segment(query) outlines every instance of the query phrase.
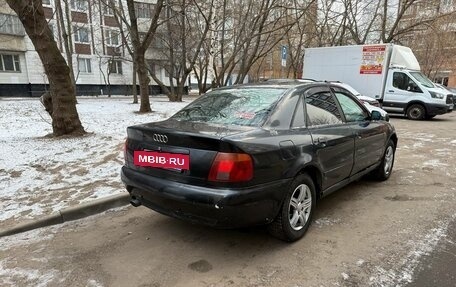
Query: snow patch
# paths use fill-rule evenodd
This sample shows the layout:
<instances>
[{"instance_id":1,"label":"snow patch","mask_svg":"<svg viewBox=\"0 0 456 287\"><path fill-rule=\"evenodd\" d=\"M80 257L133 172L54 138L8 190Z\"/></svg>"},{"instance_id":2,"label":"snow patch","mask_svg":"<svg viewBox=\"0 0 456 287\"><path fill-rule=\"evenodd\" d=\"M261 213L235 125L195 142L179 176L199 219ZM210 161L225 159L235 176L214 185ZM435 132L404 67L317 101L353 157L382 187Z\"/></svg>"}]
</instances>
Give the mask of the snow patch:
<instances>
[{"instance_id":1,"label":"snow patch","mask_svg":"<svg viewBox=\"0 0 456 287\"><path fill-rule=\"evenodd\" d=\"M43 271L36 270L16 267L14 268L7 268L5 265L5 259L0 262L0 286L6 286L8 285L13 286L17 286L22 284L17 284L18 281L22 283L27 283L23 285L27 285L39 287L47 286L55 279L53 278L58 278L59 272L54 269Z\"/></svg>"},{"instance_id":2,"label":"snow patch","mask_svg":"<svg viewBox=\"0 0 456 287\"><path fill-rule=\"evenodd\" d=\"M399 287L405 284L412 282L413 274L419 263L422 256L428 255L433 251L440 240L445 237L448 228L449 222L440 222L439 227L431 229L425 236L416 241L410 241L407 245L411 247L409 253L402 260L399 266L387 270L380 266L375 267L374 275L369 278L370 286L394 286Z\"/></svg>"},{"instance_id":3,"label":"snow patch","mask_svg":"<svg viewBox=\"0 0 456 287\"><path fill-rule=\"evenodd\" d=\"M423 164L423 166L440 167L445 167L449 166L448 164L440 162L440 160L436 159L432 159L434 160L425 161Z\"/></svg>"},{"instance_id":4,"label":"snow patch","mask_svg":"<svg viewBox=\"0 0 456 287\"><path fill-rule=\"evenodd\" d=\"M322 218L317 219L314 221L314 225L315 224L320 228L324 226L332 226L332 225L340 223L342 221L339 219L334 219L326 217L322 217Z\"/></svg>"},{"instance_id":5,"label":"snow patch","mask_svg":"<svg viewBox=\"0 0 456 287\"><path fill-rule=\"evenodd\" d=\"M0 250L5 251L13 247L18 247L33 244L38 242L51 240L60 227L61 226L52 226L42 229L37 229L9 236L5 236L0 238Z\"/></svg>"},{"instance_id":6,"label":"snow patch","mask_svg":"<svg viewBox=\"0 0 456 287\"><path fill-rule=\"evenodd\" d=\"M93 279L92 279L88 280L88 281L86 286L89 287L103 287L104 285Z\"/></svg>"},{"instance_id":7,"label":"snow patch","mask_svg":"<svg viewBox=\"0 0 456 287\"><path fill-rule=\"evenodd\" d=\"M84 137L56 139L43 137L52 132L51 120L38 99L4 100L0 101L0 127L0 198L0 228L3 221L29 219L54 212L63 208L98 198L124 192L124 188L120 180L120 169L123 163L123 143L126 137L126 128L132 125L163 120L190 103L194 98L185 99L180 103L170 102L164 97L151 97L151 105L154 112L147 114L134 113L139 109L139 105L133 105L131 97L79 97L77 108L81 121L88 134Z\"/></svg>"}]
</instances>

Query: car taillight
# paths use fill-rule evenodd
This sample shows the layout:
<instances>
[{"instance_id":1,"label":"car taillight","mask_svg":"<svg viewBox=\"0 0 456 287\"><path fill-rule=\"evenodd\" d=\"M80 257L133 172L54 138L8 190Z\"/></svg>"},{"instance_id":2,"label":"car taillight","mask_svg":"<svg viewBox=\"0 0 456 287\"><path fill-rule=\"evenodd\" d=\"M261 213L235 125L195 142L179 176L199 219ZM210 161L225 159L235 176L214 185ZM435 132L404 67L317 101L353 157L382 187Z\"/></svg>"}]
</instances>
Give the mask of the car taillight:
<instances>
[{"instance_id":1,"label":"car taillight","mask_svg":"<svg viewBox=\"0 0 456 287\"><path fill-rule=\"evenodd\" d=\"M253 165L252 158L248 154L236 153L217 153L210 170L208 178L209 181L226 182L237 182L248 181L253 178Z\"/></svg>"}]
</instances>

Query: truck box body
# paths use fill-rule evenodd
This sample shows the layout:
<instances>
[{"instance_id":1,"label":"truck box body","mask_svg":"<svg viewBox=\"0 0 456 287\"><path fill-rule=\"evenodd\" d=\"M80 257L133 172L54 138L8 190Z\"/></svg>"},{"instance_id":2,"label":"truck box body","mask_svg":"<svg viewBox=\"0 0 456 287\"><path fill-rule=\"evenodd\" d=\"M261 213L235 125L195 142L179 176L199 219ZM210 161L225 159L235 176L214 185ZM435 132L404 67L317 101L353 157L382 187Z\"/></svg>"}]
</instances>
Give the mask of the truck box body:
<instances>
[{"instance_id":1,"label":"truck box body","mask_svg":"<svg viewBox=\"0 0 456 287\"><path fill-rule=\"evenodd\" d=\"M303 77L317 80L338 81L349 84L363 95L377 99L383 103L383 108L389 112L407 114L411 105L421 105L423 111L428 118L453 110L452 96L432 84L425 76L420 73L420 66L411 49L407 47L391 44L378 44L374 45L363 45L309 48L305 50L303 70Z\"/></svg>"}]
</instances>

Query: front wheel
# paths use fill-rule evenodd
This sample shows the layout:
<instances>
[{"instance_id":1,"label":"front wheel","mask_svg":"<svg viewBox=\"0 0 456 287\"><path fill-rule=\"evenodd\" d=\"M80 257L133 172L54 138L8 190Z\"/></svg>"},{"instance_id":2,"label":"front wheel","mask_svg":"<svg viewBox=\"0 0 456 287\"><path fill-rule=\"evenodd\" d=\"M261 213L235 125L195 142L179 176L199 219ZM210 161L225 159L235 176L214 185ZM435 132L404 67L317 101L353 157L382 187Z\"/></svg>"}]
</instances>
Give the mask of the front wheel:
<instances>
[{"instance_id":1,"label":"front wheel","mask_svg":"<svg viewBox=\"0 0 456 287\"><path fill-rule=\"evenodd\" d=\"M426 115L426 111L423 105L419 104L413 104L407 109L406 114L409 119L414 120L422 120L424 119Z\"/></svg>"},{"instance_id":2,"label":"front wheel","mask_svg":"<svg viewBox=\"0 0 456 287\"><path fill-rule=\"evenodd\" d=\"M290 188L287 193L284 201L278 215L268 227L269 232L275 237L285 241L291 242L299 239L304 236L311 223L312 217L316 204L316 192L313 180L306 174L300 174L293 181Z\"/></svg>"},{"instance_id":3,"label":"front wheel","mask_svg":"<svg viewBox=\"0 0 456 287\"><path fill-rule=\"evenodd\" d=\"M395 153L395 145L393 141L389 140L387 145L381 162L377 169L373 171L372 175L373 175L375 179L383 181L388 179L391 175L394 163Z\"/></svg>"}]
</instances>

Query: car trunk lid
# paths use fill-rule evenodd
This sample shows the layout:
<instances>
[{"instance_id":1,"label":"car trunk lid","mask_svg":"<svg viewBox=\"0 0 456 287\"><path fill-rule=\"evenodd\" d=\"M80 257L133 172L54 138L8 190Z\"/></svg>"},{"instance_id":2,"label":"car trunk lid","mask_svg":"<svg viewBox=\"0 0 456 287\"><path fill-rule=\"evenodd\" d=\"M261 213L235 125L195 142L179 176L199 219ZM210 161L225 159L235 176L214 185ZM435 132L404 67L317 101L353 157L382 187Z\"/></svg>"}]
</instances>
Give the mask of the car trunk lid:
<instances>
[{"instance_id":1,"label":"car trunk lid","mask_svg":"<svg viewBox=\"0 0 456 287\"><path fill-rule=\"evenodd\" d=\"M127 131L128 136L126 150L126 166L144 173L159 177L166 177L172 180L180 182L189 183L206 182L213 162L218 152L243 152L231 141L224 141L224 137L230 136L255 129L254 127L213 125L205 123L193 122L183 122L170 119L165 121L145 124L129 127ZM145 150L148 154L168 156L168 161L173 158L181 157L185 160L189 161L188 169L182 168L149 167L139 166L134 163L134 151L144 152ZM159 159L165 162L165 159Z\"/></svg>"}]
</instances>

